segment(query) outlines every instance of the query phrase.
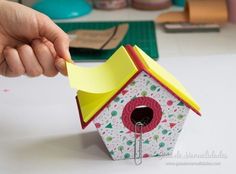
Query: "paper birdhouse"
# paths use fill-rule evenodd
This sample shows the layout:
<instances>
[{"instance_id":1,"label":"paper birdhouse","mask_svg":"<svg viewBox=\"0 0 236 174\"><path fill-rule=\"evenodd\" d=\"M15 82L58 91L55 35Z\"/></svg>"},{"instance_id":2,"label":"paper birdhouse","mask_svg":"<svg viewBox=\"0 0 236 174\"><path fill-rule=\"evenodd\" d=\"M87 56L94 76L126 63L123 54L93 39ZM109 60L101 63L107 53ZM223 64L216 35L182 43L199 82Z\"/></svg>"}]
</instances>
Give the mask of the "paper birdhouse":
<instances>
[{"instance_id":1,"label":"paper birdhouse","mask_svg":"<svg viewBox=\"0 0 236 174\"><path fill-rule=\"evenodd\" d=\"M142 145L141 157L162 156L172 154L178 136L182 129L186 117L190 109L200 116L200 107L193 99L180 82L176 80L173 76L136 46L121 46L106 62L97 67L81 68L67 62L67 70L71 86L78 90L76 98L78 106L82 128L85 128L92 121L97 129L113 160L135 158L135 147L138 141Z\"/></svg>"}]
</instances>

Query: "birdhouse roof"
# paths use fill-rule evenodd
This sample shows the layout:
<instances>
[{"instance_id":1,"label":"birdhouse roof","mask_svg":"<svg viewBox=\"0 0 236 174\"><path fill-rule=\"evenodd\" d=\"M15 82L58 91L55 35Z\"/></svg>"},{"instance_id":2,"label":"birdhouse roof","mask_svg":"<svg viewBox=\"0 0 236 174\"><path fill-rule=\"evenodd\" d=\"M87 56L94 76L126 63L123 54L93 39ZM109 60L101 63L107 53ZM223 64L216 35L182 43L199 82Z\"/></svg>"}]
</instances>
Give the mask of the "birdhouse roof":
<instances>
[{"instance_id":1,"label":"birdhouse roof","mask_svg":"<svg viewBox=\"0 0 236 174\"><path fill-rule=\"evenodd\" d=\"M171 93L174 95L197 114L200 115L200 107L194 100L181 83L171 74L146 54L137 46L133 47L129 45L124 47L120 47L106 62L96 67L79 67L71 63L67 63L67 68L69 80L72 88L77 88L77 101L79 109L82 127L85 128L106 106L113 99L141 72L144 71L150 75Z\"/></svg>"}]
</instances>

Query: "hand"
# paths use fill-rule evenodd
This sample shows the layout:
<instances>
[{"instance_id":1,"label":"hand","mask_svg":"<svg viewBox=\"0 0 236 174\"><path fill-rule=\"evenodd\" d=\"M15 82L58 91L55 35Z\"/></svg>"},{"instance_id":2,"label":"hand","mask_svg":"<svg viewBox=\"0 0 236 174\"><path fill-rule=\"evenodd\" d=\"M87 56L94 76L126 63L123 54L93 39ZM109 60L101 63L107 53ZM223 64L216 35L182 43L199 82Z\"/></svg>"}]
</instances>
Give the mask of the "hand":
<instances>
[{"instance_id":1,"label":"hand","mask_svg":"<svg viewBox=\"0 0 236 174\"><path fill-rule=\"evenodd\" d=\"M69 44L69 39L66 33L65 33L52 21L45 15L38 12L34 10L19 4L11 2L0 0L0 75L11 77L19 76L25 74L32 77L38 76L42 74L50 77L54 76L59 72L66 75L66 70L65 61L70 61Z\"/></svg>"}]
</instances>

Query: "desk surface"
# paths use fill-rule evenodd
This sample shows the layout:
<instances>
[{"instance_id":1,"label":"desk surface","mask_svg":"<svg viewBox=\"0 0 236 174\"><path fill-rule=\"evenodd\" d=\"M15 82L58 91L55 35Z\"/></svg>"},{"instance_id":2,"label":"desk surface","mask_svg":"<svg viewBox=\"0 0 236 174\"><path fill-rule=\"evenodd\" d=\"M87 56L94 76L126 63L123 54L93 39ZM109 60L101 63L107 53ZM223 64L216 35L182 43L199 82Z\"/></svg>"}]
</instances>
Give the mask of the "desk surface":
<instances>
[{"instance_id":1,"label":"desk surface","mask_svg":"<svg viewBox=\"0 0 236 174\"><path fill-rule=\"evenodd\" d=\"M190 113L178 141L172 158L165 158L161 159L155 158L144 159L143 165L136 167L132 160L118 161L111 161L101 140L92 124L85 130L81 130L74 96L76 91L70 89L68 79L59 75L54 78L41 77L32 79L27 77L13 78L0 77L0 173L7 174L25 174L32 173L49 174L53 173L68 174L104 173L104 171L111 173L133 173L140 174L145 172L152 173L210 173L233 173L235 169L236 153L235 129L236 116L235 118L236 81L234 77L236 73L236 25L228 24L218 33L178 34L167 34L157 28L158 43L160 55L160 63L176 76L186 87L202 107L203 116L199 117ZM153 19L157 16L158 12L145 12L127 9L114 12L95 11L89 15L77 20L85 21L110 20L118 20ZM93 66L100 63L81 63L85 66Z\"/></svg>"}]
</instances>

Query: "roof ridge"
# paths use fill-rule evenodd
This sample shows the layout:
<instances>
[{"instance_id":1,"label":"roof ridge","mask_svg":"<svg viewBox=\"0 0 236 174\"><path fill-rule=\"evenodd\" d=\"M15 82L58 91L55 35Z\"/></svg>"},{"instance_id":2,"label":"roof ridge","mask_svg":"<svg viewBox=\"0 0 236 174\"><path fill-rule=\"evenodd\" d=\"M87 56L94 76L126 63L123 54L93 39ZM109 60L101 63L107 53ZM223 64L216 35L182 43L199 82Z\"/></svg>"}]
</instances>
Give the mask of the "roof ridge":
<instances>
[{"instance_id":1,"label":"roof ridge","mask_svg":"<svg viewBox=\"0 0 236 174\"><path fill-rule=\"evenodd\" d=\"M150 67L146 64L145 64L146 62L139 57L142 56L138 54L135 49L131 45L127 45L126 47L125 45L126 50L129 54L131 58L135 64L138 69L139 72L142 71L146 72L148 74L164 87L167 90L173 95L181 101L185 103L186 106L192 110L197 114L200 116L201 115L200 111L199 111L193 107L185 100L180 96L172 89L167 86L169 85L164 84L161 80L154 76L152 71L150 71Z\"/></svg>"},{"instance_id":2,"label":"roof ridge","mask_svg":"<svg viewBox=\"0 0 236 174\"><path fill-rule=\"evenodd\" d=\"M139 71L143 70L147 70L147 68L140 58L136 53L135 48L134 50L133 46L129 45L126 45L125 48L129 55L132 60L136 66L138 70Z\"/></svg>"},{"instance_id":3,"label":"roof ridge","mask_svg":"<svg viewBox=\"0 0 236 174\"><path fill-rule=\"evenodd\" d=\"M99 115L104 108L121 92L124 88L128 86L130 82L134 79L142 72L144 72L148 74L161 85L173 95L181 101L185 103L188 108L189 108L199 115L201 115L201 113L190 105L189 103L179 96L171 89L165 84L156 77L154 76L152 71L150 71L150 68L142 58L141 59L139 54L138 54L136 49L130 45L126 45L125 47L124 45L125 50L128 54L130 58L136 67L137 68L137 72L136 73L132 75L130 79L126 81L126 83L118 89L112 97L98 110L96 112L86 123L83 119L79 101L78 97L78 95L76 99L78 108L80 113L81 124L83 129L95 118Z\"/></svg>"}]
</instances>

